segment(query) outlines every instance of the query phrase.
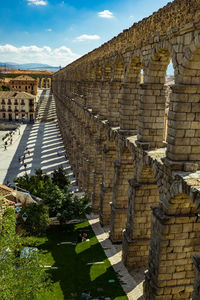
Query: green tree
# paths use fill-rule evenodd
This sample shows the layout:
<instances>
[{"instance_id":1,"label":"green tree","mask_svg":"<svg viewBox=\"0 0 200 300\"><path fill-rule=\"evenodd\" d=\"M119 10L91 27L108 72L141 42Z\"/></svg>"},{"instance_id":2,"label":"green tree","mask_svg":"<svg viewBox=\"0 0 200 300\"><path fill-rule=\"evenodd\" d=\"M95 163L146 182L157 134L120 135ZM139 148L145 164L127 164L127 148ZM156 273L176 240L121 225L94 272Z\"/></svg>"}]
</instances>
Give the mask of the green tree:
<instances>
[{"instance_id":1,"label":"green tree","mask_svg":"<svg viewBox=\"0 0 200 300\"><path fill-rule=\"evenodd\" d=\"M46 191L48 188L48 187L52 185L52 179L47 175L40 169L37 170L35 170L35 175L29 177L26 172L26 174L24 176L16 178L14 180L17 184L20 187L28 191L32 194L41 198L44 198Z\"/></svg>"},{"instance_id":2,"label":"green tree","mask_svg":"<svg viewBox=\"0 0 200 300\"><path fill-rule=\"evenodd\" d=\"M59 169L55 169L52 174L52 179L54 184L58 186L60 189L64 189L67 185L68 187L70 183L70 180L68 179L66 170L61 166L59 167L57 168Z\"/></svg>"},{"instance_id":3,"label":"green tree","mask_svg":"<svg viewBox=\"0 0 200 300\"><path fill-rule=\"evenodd\" d=\"M42 203L38 204L36 203L32 203L28 205L23 207L17 219L17 224L27 232L28 234L33 235L43 235L46 231L46 229L49 223L49 214L48 212L49 208ZM24 213L25 214L27 215L27 218L24 222L23 217Z\"/></svg>"},{"instance_id":4,"label":"green tree","mask_svg":"<svg viewBox=\"0 0 200 300\"><path fill-rule=\"evenodd\" d=\"M43 199L45 204L49 206L49 211L50 217L55 217L60 210L62 210L63 204L63 203L65 200L65 194L63 190L59 189L60 188L56 185L52 185L47 189L46 194Z\"/></svg>"},{"instance_id":5,"label":"green tree","mask_svg":"<svg viewBox=\"0 0 200 300\"><path fill-rule=\"evenodd\" d=\"M50 282L44 269L40 267L39 261L37 253L33 253L26 258L21 258L20 254L22 249L23 249L22 240L16 233L16 221L15 212L13 208L9 208L5 210L2 218L0 220L1 225L0 242L0 295L1 300L17 300L32 299L36 299L37 294L41 289L45 289L50 286Z\"/></svg>"},{"instance_id":6,"label":"green tree","mask_svg":"<svg viewBox=\"0 0 200 300\"><path fill-rule=\"evenodd\" d=\"M49 213L50 217L58 217L60 223L65 223L65 222L74 218L78 218L83 217L85 213L89 213L91 211L88 205L89 200L87 196L79 197L74 197L73 193L70 190L70 182L67 177L66 171L61 167L57 168L59 169L53 171L51 178L47 175L40 169L35 171L35 175L29 177L26 173L23 177L19 177L15 180L19 186L27 190L32 194L37 196L43 199L44 203L49 206ZM30 232L34 233L33 226Z\"/></svg>"}]
</instances>

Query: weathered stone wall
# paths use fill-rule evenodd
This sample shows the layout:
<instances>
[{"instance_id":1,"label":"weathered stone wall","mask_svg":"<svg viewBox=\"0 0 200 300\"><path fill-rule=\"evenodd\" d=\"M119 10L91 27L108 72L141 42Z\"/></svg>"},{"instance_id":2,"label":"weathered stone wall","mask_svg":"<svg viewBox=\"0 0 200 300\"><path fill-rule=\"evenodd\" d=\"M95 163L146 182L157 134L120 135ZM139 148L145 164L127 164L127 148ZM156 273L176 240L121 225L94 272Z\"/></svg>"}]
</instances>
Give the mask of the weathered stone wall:
<instances>
[{"instance_id":1,"label":"weathered stone wall","mask_svg":"<svg viewBox=\"0 0 200 300\"><path fill-rule=\"evenodd\" d=\"M200 298L200 289L199 291L200 287L200 256L199 254L195 254L197 255L194 255L193 259L195 267L195 281L194 285L193 298L191 299L195 300L199 300Z\"/></svg>"},{"instance_id":2,"label":"weathered stone wall","mask_svg":"<svg viewBox=\"0 0 200 300\"><path fill-rule=\"evenodd\" d=\"M110 237L113 242L122 242L122 259L129 270L147 265L148 271L145 276L144 295L147 300L191 299L194 282L194 267L192 259L193 255L200 252L200 222L198 216L200 205L200 61L200 1L176 0L140 22L105 44L79 59L55 74L52 83L56 104L58 120L66 150L80 189L87 192L92 201L93 211L99 214L101 225L110 225ZM170 87L170 98L165 83L166 69L171 59L173 64L175 84ZM198 289L195 287L194 299L198 299ZM168 118L166 112L169 106Z\"/></svg>"}]
</instances>

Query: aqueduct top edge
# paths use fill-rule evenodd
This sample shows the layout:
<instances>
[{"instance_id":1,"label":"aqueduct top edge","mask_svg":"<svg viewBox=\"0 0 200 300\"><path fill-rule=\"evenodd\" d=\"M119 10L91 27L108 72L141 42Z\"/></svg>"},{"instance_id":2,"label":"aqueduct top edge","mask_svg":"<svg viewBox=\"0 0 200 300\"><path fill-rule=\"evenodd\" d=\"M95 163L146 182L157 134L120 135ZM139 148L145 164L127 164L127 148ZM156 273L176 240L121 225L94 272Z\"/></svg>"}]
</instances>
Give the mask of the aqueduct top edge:
<instances>
[{"instance_id":1,"label":"aqueduct top edge","mask_svg":"<svg viewBox=\"0 0 200 300\"><path fill-rule=\"evenodd\" d=\"M180 36L180 28L183 29L184 25L192 23L200 18L200 0L176 0L171 2L148 17L143 19L137 23L134 23L130 28L125 30L118 35L94 50L84 55L75 61L65 67L55 74L61 73L67 68L73 68L81 64L101 58L115 51L121 52L131 46L137 48L141 48L142 44L144 46L146 41L152 38L156 35L164 35L171 30L174 36L175 30Z\"/></svg>"}]
</instances>

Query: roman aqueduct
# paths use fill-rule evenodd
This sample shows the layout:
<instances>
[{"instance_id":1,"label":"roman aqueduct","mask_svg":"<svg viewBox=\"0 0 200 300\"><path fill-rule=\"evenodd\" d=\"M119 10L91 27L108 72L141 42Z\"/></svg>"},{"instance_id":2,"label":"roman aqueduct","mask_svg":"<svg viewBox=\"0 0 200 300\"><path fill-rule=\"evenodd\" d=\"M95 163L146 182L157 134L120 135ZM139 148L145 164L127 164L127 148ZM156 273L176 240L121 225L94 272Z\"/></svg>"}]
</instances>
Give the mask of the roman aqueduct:
<instances>
[{"instance_id":1,"label":"roman aqueduct","mask_svg":"<svg viewBox=\"0 0 200 300\"><path fill-rule=\"evenodd\" d=\"M149 300L188 299L199 299L199 282L198 269L200 265L200 219L199 215L200 203L200 0L175 0L149 17L142 20L98 48L77 60L56 73L53 78L53 91L56 101L58 120L64 143L80 189L87 192L92 201L93 211L99 213L101 225L110 224L110 237L113 242L122 242L122 259L129 270L146 265L149 271L145 274L144 297ZM174 83L170 87L170 99L167 101L168 89L165 83L166 70L171 59L174 70ZM166 116L166 102L169 102L168 122ZM194 270L196 265L196 280Z\"/></svg>"}]
</instances>

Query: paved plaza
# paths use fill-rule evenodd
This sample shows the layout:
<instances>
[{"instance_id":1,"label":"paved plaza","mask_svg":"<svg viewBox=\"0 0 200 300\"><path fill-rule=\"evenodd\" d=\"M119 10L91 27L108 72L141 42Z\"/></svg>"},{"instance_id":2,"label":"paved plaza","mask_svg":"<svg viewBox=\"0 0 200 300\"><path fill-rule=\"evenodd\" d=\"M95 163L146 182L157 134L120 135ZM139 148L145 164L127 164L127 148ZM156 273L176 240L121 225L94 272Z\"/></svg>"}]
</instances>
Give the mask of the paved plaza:
<instances>
[{"instance_id":1,"label":"paved plaza","mask_svg":"<svg viewBox=\"0 0 200 300\"><path fill-rule=\"evenodd\" d=\"M59 166L63 166L67 171L72 183L76 184L73 175L69 162L65 157L65 152L57 122L54 97L50 93L50 89L44 89L39 91L39 109L37 115L37 119L34 124L20 125L20 133L17 131L13 137L13 144L8 146L6 151L3 146L0 149L1 164L0 162L0 183L11 183L12 185L15 177L24 175L25 173L33 175L35 170L36 169L40 168L48 174L50 173ZM134 272L131 277L121 260L121 245L113 245L109 238L109 228L105 227L103 229L100 225L98 216L91 214L88 218L96 235L112 265L114 269L118 274L123 288L130 300L140 300L144 299L142 295L143 291L142 285L143 279L143 273ZM19 156L22 157L25 153L26 170L23 163L18 161ZM25 149L28 147L30 153L29 155Z\"/></svg>"},{"instance_id":2,"label":"paved plaza","mask_svg":"<svg viewBox=\"0 0 200 300\"><path fill-rule=\"evenodd\" d=\"M6 151L3 146L0 149L1 162L0 165L0 183L8 183L12 184L15 177L24 175L25 173L33 175L35 170L40 168L48 174L50 174L53 170L59 166L63 166L71 177L72 173L68 160L65 157L65 153L60 133L57 124L55 104L53 97L50 93L50 89L43 89L39 94L39 109L37 115L37 121L33 124L20 125L20 136L18 130L13 137L13 144L8 146ZM25 153L25 158L24 163L19 162L19 157L23 157ZM26 150L27 146L30 153L29 155ZM26 169L24 166L26 163Z\"/></svg>"}]
</instances>

